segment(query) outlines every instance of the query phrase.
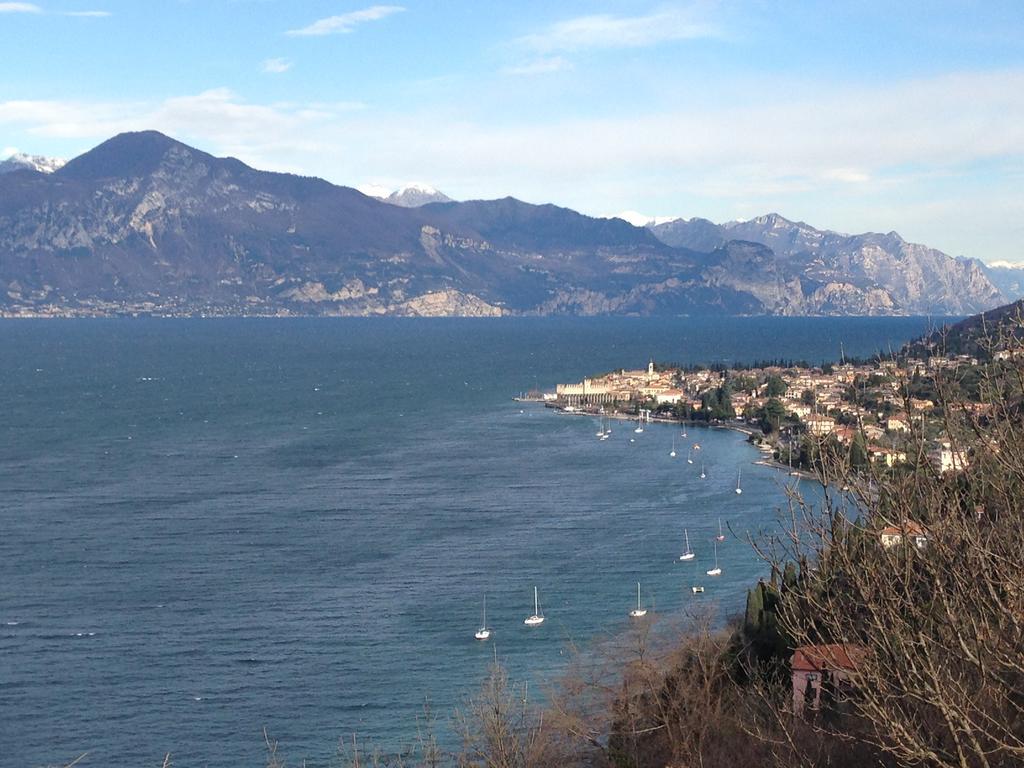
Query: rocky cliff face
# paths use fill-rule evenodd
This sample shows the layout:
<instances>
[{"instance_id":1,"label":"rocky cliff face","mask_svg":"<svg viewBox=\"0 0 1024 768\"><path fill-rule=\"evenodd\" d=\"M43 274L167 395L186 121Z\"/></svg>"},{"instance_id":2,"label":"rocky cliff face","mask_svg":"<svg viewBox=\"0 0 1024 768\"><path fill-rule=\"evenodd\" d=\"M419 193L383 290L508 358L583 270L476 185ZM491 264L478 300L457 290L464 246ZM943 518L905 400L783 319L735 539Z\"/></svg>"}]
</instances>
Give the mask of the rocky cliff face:
<instances>
[{"instance_id":1,"label":"rocky cliff face","mask_svg":"<svg viewBox=\"0 0 1024 768\"><path fill-rule=\"evenodd\" d=\"M552 205L531 205L514 200L433 203L413 208L394 206L318 179L256 171L233 159L219 159L153 132L118 135L51 174L24 171L0 176L0 312L7 314L235 314L414 315L783 313L787 314L957 312L996 293L981 271L947 264L943 255L917 245L865 242L856 249L822 248L807 257L808 246L778 249L724 234L718 243L715 225L704 221L690 243L666 244L650 231L619 220L595 219ZM676 227L684 241L688 227Z\"/></svg>"},{"instance_id":2,"label":"rocky cliff face","mask_svg":"<svg viewBox=\"0 0 1024 768\"><path fill-rule=\"evenodd\" d=\"M904 241L897 233L848 235L816 229L801 222L792 222L774 213L750 220L717 225L702 219L682 219L652 227L652 232L668 245L697 249L718 248L726 253L750 251L736 246L736 240L758 245L772 254L763 253L756 261L727 259L729 263L709 274L713 279L757 293L771 312L788 314L969 314L996 306L1005 299L985 273L983 266L975 260L956 259L939 251ZM753 284L762 270L766 279L759 290Z\"/></svg>"}]
</instances>

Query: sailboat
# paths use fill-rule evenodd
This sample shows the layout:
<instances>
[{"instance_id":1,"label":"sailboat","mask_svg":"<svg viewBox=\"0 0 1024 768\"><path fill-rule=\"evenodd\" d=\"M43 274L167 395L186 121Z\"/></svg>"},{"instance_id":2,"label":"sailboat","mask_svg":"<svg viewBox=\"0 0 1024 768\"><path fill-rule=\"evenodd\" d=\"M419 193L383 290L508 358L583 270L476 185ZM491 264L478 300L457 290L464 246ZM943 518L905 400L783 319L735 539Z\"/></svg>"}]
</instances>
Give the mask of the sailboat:
<instances>
[{"instance_id":1,"label":"sailboat","mask_svg":"<svg viewBox=\"0 0 1024 768\"><path fill-rule=\"evenodd\" d=\"M483 600L483 619L480 627L474 635L477 640L486 640L490 637L491 631L487 626L486 619L486 594Z\"/></svg>"},{"instance_id":2,"label":"sailboat","mask_svg":"<svg viewBox=\"0 0 1024 768\"><path fill-rule=\"evenodd\" d=\"M742 489L740 485L740 471L738 468L737 475L737 481L735 491L736 494L742 494Z\"/></svg>"},{"instance_id":3,"label":"sailboat","mask_svg":"<svg viewBox=\"0 0 1024 768\"><path fill-rule=\"evenodd\" d=\"M686 544L686 548L684 552L679 557L679 561L688 561L694 559L695 555L691 550L688 538L688 531L684 528L684 535Z\"/></svg>"},{"instance_id":4,"label":"sailboat","mask_svg":"<svg viewBox=\"0 0 1024 768\"><path fill-rule=\"evenodd\" d=\"M694 463L692 457L692 449L688 450L687 463L692 465Z\"/></svg>"},{"instance_id":5,"label":"sailboat","mask_svg":"<svg viewBox=\"0 0 1024 768\"><path fill-rule=\"evenodd\" d=\"M643 608L641 603L640 582L637 582L637 605L636 609L630 611L630 617L635 618L639 618L644 616L647 614L647 610Z\"/></svg>"},{"instance_id":6,"label":"sailboat","mask_svg":"<svg viewBox=\"0 0 1024 768\"><path fill-rule=\"evenodd\" d=\"M536 586L534 588L534 613L523 621L528 626L536 626L542 624L545 619L539 607L538 590Z\"/></svg>"},{"instance_id":7,"label":"sailboat","mask_svg":"<svg viewBox=\"0 0 1024 768\"><path fill-rule=\"evenodd\" d=\"M715 537L716 541L721 542L725 540L724 532L723 531L721 518L719 518L719 534Z\"/></svg>"},{"instance_id":8,"label":"sailboat","mask_svg":"<svg viewBox=\"0 0 1024 768\"><path fill-rule=\"evenodd\" d=\"M706 477L704 465L704 463L702 462L700 478L705 479Z\"/></svg>"},{"instance_id":9,"label":"sailboat","mask_svg":"<svg viewBox=\"0 0 1024 768\"><path fill-rule=\"evenodd\" d=\"M685 439L687 436L687 432L685 426L684 426L682 430L681 437L683 437Z\"/></svg>"},{"instance_id":10,"label":"sailboat","mask_svg":"<svg viewBox=\"0 0 1024 768\"><path fill-rule=\"evenodd\" d=\"M672 449L669 454L669 456L673 458L676 457L675 440L675 436L673 435L672 445Z\"/></svg>"},{"instance_id":11,"label":"sailboat","mask_svg":"<svg viewBox=\"0 0 1024 768\"><path fill-rule=\"evenodd\" d=\"M635 433L639 434L644 432L643 423L643 416L641 411L638 416L638 426L634 430Z\"/></svg>"},{"instance_id":12,"label":"sailboat","mask_svg":"<svg viewBox=\"0 0 1024 768\"><path fill-rule=\"evenodd\" d=\"M717 576L721 574L723 570L718 566L717 547L717 541L715 544L715 567L705 572L709 576Z\"/></svg>"}]
</instances>

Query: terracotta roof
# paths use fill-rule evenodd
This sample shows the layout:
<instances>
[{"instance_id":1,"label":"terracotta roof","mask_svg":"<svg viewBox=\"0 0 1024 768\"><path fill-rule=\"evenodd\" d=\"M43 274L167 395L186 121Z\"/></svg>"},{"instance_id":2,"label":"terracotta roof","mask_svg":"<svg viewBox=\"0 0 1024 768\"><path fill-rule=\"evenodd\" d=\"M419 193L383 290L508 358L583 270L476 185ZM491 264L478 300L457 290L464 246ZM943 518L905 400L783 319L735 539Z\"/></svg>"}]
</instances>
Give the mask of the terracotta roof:
<instances>
[{"instance_id":1,"label":"terracotta roof","mask_svg":"<svg viewBox=\"0 0 1024 768\"><path fill-rule=\"evenodd\" d=\"M927 535L927 530L920 524L915 521L908 521L901 526L886 526L880 530L880 535Z\"/></svg>"},{"instance_id":2,"label":"terracotta roof","mask_svg":"<svg viewBox=\"0 0 1024 768\"><path fill-rule=\"evenodd\" d=\"M803 645L795 650L791 660L792 671L817 672L828 670L854 670L864 653L860 647L852 644Z\"/></svg>"}]
</instances>

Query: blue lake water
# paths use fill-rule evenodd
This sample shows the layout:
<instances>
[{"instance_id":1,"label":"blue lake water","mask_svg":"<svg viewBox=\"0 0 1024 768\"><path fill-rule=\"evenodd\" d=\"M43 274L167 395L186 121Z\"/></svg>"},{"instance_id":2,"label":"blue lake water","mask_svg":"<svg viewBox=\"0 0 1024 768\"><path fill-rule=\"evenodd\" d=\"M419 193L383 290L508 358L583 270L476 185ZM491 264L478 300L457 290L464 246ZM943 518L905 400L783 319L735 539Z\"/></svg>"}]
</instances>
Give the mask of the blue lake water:
<instances>
[{"instance_id":1,"label":"blue lake water","mask_svg":"<svg viewBox=\"0 0 1024 768\"><path fill-rule=\"evenodd\" d=\"M893 348L928 329L927 319L728 319L344 320L109 320L0 322L0 731L5 765L63 764L87 751L83 766L158 766L169 751L176 767L258 765L266 726L291 764L324 765L339 739L357 733L388 750L410 743L426 697L445 732L449 713L479 683L496 650L518 680L548 681L563 667L567 642L585 643L625 629L639 579L648 605L660 614L683 612L698 599L735 612L763 569L747 544L732 536L720 548L721 578L705 578L719 517L738 534L771 526L784 499L780 474L751 464L757 453L734 432L691 429L675 460L667 456L677 428L653 424L640 436L618 422L609 441L595 440L596 422L510 401L512 394L619 367L641 367L650 359L711 363L783 358L817 361ZM548 622L538 629L523 627L536 584ZM485 592L492 642L473 640ZM708 478L685 461L685 446L699 440ZM699 557L691 564L677 562L684 526ZM743 496L733 493L738 467L743 467ZM708 587L700 599L688 591L693 582Z\"/></svg>"}]
</instances>

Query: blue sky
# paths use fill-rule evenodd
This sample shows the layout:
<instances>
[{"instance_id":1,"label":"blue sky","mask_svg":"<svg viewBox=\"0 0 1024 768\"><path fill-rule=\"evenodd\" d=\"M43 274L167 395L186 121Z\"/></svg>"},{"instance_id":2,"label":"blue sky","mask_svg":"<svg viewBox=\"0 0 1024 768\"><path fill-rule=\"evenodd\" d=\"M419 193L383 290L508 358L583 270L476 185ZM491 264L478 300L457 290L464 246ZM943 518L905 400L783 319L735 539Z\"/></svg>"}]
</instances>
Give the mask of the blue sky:
<instances>
[{"instance_id":1,"label":"blue sky","mask_svg":"<svg viewBox=\"0 0 1024 768\"><path fill-rule=\"evenodd\" d=\"M231 154L257 167L316 175L346 185L429 183L460 199L514 196L533 202L556 202L596 216L631 210L654 216L701 216L719 221L778 211L787 217L846 232L897 230L908 239L987 261L1024 259L1024 2L581 2L385 0L379 3L332 0L0 0L0 150L72 157L119 131L154 128L218 155Z\"/></svg>"}]
</instances>

